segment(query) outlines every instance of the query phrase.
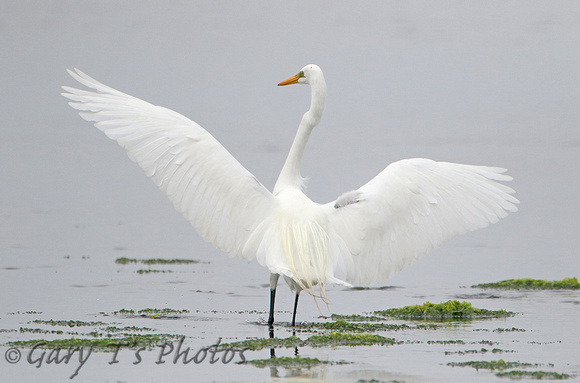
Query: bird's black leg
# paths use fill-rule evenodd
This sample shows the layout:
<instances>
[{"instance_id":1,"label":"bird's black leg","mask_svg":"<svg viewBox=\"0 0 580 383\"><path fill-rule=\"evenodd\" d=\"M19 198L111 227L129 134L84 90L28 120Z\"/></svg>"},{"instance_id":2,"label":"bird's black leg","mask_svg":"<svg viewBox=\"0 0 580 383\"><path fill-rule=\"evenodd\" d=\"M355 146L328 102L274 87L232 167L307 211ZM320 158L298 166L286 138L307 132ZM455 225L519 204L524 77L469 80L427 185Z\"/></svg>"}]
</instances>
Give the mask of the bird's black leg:
<instances>
[{"instance_id":1,"label":"bird's black leg","mask_svg":"<svg viewBox=\"0 0 580 383\"><path fill-rule=\"evenodd\" d=\"M270 311L269 315L268 324L270 326L272 326L274 322L274 309L275 303L276 287L278 282L279 276L279 274L273 274L273 272L270 276Z\"/></svg>"},{"instance_id":2,"label":"bird's black leg","mask_svg":"<svg viewBox=\"0 0 580 383\"><path fill-rule=\"evenodd\" d=\"M268 325L272 326L274 322L274 307L276 291L276 288L270 290L270 310L268 322Z\"/></svg>"},{"instance_id":3,"label":"bird's black leg","mask_svg":"<svg viewBox=\"0 0 580 383\"><path fill-rule=\"evenodd\" d=\"M296 326L295 325L295 322L297 310L298 302L300 291L297 291L295 297L294 307L292 321L292 327Z\"/></svg>"}]
</instances>

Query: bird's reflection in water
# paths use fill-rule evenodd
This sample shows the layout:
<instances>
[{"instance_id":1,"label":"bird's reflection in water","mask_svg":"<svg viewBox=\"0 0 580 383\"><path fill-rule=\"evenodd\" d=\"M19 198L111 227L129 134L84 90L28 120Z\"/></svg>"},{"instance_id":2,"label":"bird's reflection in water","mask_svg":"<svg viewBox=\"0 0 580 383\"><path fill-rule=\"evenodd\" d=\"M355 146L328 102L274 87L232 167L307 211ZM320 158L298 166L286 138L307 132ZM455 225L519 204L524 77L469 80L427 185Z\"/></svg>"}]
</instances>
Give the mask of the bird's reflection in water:
<instances>
[{"instance_id":1,"label":"bird's reflection in water","mask_svg":"<svg viewBox=\"0 0 580 383\"><path fill-rule=\"evenodd\" d=\"M269 335L270 339L273 339L274 337L274 329L273 325L269 325ZM271 358L275 358L276 357L275 353L275 349L273 346L270 350L270 356Z\"/></svg>"},{"instance_id":2,"label":"bird's reflection in water","mask_svg":"<svg viewBox=\"0 0 580 383\"><path fill-rule=\"evenodd\" d=\"M310 368L305 371L304 369L298 367L294 368L286 368L287 372L285 375L281 376L279 367L271 366L270 369L270 377L289 377L312 378L319 378L325 375L321 372L314 371ZM269 325L269 338L274 340L275 336L275 331L273 325ZM270 350L270 358L273 359L277 358L275 349L277 348L273 347ZM297 345L294 349L294 357L299 357L299 349ZM292 336L296 336L296 332L294 329L292 332Z\"/></svg>"},{"instance_id":3,"label":"bird's reflection in water","mask_svg":"<svg viewBox=\"0 0 580 383\"><path fill-rule=\"evenodd\" d=\"M275 337L274 327L273 325L269 325L269 337L270 339L274 339ZM270 357L272 358L276 358L275 351L275 347L272 347L270 350ZM297 357L299 356L299 348L296 346L294 349L294 356ZM294 329L292 332L292 336L294 337L296 336L296 332Z\"/></svg>"}]
</instances>

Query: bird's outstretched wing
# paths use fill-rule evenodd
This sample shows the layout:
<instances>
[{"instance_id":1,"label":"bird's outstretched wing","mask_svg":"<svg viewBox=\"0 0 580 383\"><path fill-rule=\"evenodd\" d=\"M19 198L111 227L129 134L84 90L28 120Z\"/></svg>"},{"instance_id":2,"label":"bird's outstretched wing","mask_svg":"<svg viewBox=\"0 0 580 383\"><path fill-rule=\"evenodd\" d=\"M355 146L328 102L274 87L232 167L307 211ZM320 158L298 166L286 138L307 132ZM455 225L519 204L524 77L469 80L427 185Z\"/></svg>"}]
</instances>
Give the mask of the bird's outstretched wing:
<instances>
[{"instance_id":1,"label":"bird's outstretched wing","mask_svg":"<svg viewBox=\"0 0 580 383\"><path fill-rule=\"evenodd\" d=\"M90 91L64 87L64 96L71 100L70 104L86 120L94 122L95 126L126 149L128 156L141 167L144 171L169 198L177 210L189 220L205 240L232 255L251 259L255 254L242 254L243 246L255 228L269 214L275 202L273 195L248 171L213 137L199 125L174 111L154 105L111 88L98 82L80 71L69 72L73 78L94 91Z\"/></svg>"},{"instance_id":2,"label":"bird's outstretched wing","mask_svg":"<svg viewBox=\"0 0 580 383\"><path fill-rule=\"evenodd\" d=\"M514 190L498 182L512 180L509 176L502 174L506 169L440 162L424 159L409 159L393 163L360 189L343 194L335 201L322 206L327 211L330 240L335 251L331 256L338 277L354 285L370 285L384 281L393 273L404 268L432 249L454 236L484 227L517 210L518 200L512 196Z\"/></svg>"}]
</instances>

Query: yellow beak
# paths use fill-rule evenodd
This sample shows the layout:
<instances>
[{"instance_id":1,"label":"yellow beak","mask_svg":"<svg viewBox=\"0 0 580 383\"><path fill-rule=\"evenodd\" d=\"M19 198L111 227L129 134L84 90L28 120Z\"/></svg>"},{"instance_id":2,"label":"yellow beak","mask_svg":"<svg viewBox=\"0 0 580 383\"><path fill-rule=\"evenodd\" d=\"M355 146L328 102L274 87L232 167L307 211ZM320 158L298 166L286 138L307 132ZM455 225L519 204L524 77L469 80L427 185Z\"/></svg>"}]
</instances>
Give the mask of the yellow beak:
<instances>
[{"instance_id":1,"label":"yellow beak","mask_svg":"<svg viewBox=\"0 0 580 383\"><path fill-rule=\"evenodd\" d=\"M294 75L283 81L278 84L278 86L283 86L297 83L299 78L301 78L297 75Z\"/></svg>"}]
</instances>

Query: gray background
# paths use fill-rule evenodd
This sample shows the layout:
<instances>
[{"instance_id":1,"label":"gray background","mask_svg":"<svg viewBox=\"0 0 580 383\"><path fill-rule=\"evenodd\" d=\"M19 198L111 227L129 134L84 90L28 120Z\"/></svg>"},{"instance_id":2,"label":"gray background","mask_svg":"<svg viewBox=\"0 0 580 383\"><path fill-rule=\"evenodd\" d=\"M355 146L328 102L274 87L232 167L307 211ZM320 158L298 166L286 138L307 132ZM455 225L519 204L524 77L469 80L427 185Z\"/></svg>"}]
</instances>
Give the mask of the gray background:
<instances>
[{"instance_id":1,"label":"gray background","mask_svg":"<svg viewBox=\"0 0 580 383\"><path fill-rule=\"evenodd\" d=\"M402 158L417 157L472 164L498 165L509 169L522 210L494 227L457 240L451 246L501 246L504 262L524 270L520 273L508 267L510 276L561 277L579 269L578 253L580 218L578 165L580 142L580 5L576 1L406 2L369 2L355 7L351 2L206 2L23 1L2 3L0 15L0 108L2 140L0 144L0 206L2 259L8 264L75 253L104 256L114 247L123 247L138 253L143 249L182 255L198 251L219 253L201 244L192 229L116 145L79 118L59 95L59 85L73 85L64 68L78 67L106 84L146 100L178 111L205 127L268 187L272 188L309 97L306 87L276 88L277 83L310 62L322 66L328 85L327 109L307 148L302 174L310 178L309 195L316 201L325 202L368 181L389 163ZM476 273L488 260L466 254L465 262L473 263Z\"/></svg>"}]
</instances>

